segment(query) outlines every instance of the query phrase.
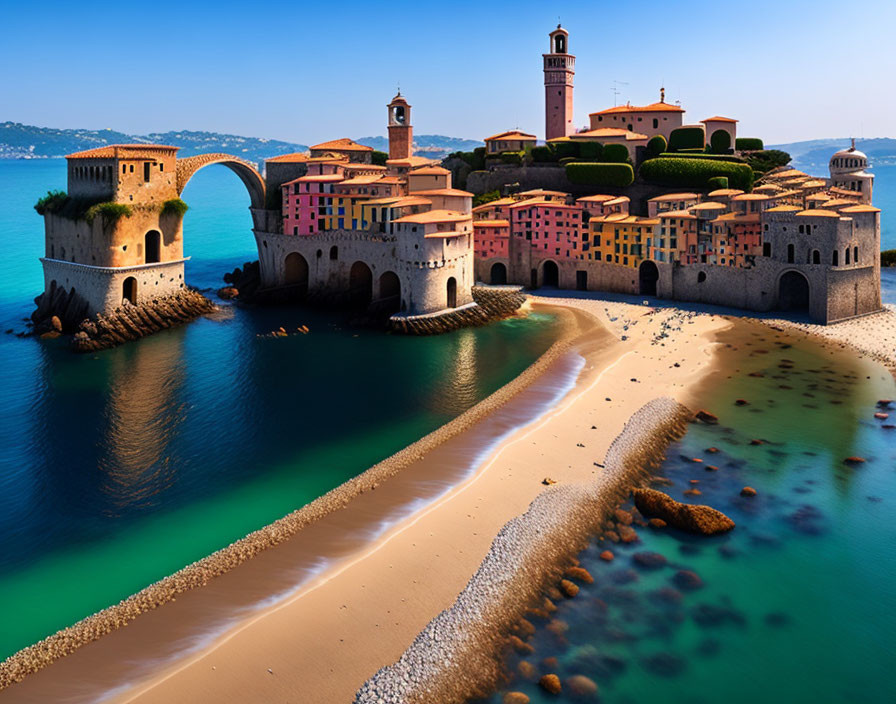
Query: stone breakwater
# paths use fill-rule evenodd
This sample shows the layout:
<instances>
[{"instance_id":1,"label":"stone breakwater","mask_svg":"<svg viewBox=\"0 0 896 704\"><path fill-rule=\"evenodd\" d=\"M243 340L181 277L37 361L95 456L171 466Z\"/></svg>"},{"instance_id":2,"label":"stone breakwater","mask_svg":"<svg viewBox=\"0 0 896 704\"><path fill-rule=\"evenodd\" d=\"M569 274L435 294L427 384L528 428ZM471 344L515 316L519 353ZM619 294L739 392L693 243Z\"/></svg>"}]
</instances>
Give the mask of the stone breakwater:
<instances>
[{"instance_id":1,"label":"stone breakwater","mask_svg":"<svg viewBox=\"0 0 896 704\"><path fill-rule=\"evenodd\" d=\"M561 356L569 351L573 341L585 328L584 320L590 320L590 316L559 308L554 310L560 319L561 331L556 342L538 359L517 377L488 397L448 423L305 506L161 580L122 601L84 619L12 655L0 664L0 691L85 645L119 628L126 626L141 614L157 608L184 592L206 585L213 579L249 560L263 551L286 541L310 524L333 512L349 506L353 498L367 491L373 490L381 483L424 457L429 451L474 425L529 386Z\"/></svg>"},{"instance_id":2,"label":"stone breakwater","mask_svg":"<svg viewBox=\"0 0 896 704\"><path fill-rule=\"evenodd\" d=\"M390 328L394 331L406 334L421 335L439 334L461 328L485 325L492 321L513 315L526 302L526 294L518 287L494 288L473 286L471 292L476 305L428 316L402 317L394 317L389 320Z\"/></svg>"},{"instance_id":3,"label":"stone breakwater","mask_svg":"<svg viewBox=\"0 0 896 704\"><path fill-rule=\"evenodd\" d=\"M508 633L550 585L556 584L563 570L596 532L631 488L661 463L667 445L684 434L692 414L684 406L670 398L656 398L634 414L607 451L604 470L595 482L549 487L531 503L526 513L509 521L499 532L482 564L453 604L430 622L396 663L380 670L358 690L354 704L421 704L425 702L453 704L488 695L503 676L502 655Z\"/></svg>"},{"instance_id":4,"label":"stone breakwater","mask_svg":"<svg viewBox=\"0 0 896 704\"><path fill-rule=\"evenodd\" d=\"M217 306L195 289L185 288L172 295L155 298L135 305L126 300L114 312L107 314L98 314L91 319L87 314L88 304L74 289L70 291L54 285L51 290L35 298L36 309L31 316L34 323L34 333L44 337L57 337L64 333L72 334L72 349L81 352L91 352L111 348L193 320L201 316L214 312Z\"/></svg>"}]
</instances>

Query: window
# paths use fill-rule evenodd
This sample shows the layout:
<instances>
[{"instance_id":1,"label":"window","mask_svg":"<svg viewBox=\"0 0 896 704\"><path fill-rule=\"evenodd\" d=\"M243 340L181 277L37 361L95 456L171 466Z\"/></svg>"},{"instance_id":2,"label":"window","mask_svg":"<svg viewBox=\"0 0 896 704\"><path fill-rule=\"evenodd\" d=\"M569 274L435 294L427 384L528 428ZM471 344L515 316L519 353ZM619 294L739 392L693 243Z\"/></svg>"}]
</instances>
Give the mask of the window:
<instances>
[{"instance_id":1,"label":"window","mask_svg":"<svg viewBox=\"0 0 896 704\"><path fill-rule=\"evenodd\" d=\"M145 182L149 182L150 178L151 162L144 162L144 172L143 176Z\"/></svg>"},{"instance_id":2,"label":"window","mask_svg":"<svg viewBox=\"0 0 896 704\"><path fill-rule=\"evenodd\" d=\"M787 263L794 263L794 258L795 254L794 249L794 244L787 244Z\"/></svg>"}]
</instances>

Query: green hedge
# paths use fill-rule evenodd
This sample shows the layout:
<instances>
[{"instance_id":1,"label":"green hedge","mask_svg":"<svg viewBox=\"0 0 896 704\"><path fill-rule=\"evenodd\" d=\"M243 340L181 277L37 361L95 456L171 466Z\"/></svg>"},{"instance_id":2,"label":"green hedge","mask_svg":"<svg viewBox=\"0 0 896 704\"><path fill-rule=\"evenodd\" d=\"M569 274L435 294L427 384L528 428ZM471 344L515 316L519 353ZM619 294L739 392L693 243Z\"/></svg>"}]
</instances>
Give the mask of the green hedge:
<instances>
[{"instance_id":1,"label":"green hedge","mask_svg":"<svg viewBox=\"0 0 896 704\"><path fill-rule=\"evenodd\" d=\"M707 188L711 191L722 189L727 189L729 186L729 181L728 177L724 176L716 176L708 179L707 184Z\"/></svg>"},{"instance_id":2,"label":"green hedge","mask_svg":"<svg viewBox=\"0 0 896 704\"><path fill-rule=\"evenodd\" d=\"M733 155L723 155L700 153L694 153L680 152L676 153L670 152L659 154L659 158L678 158L699 159L717 161L739 163L747 163L746 159Z\"/></svg>"},{"instance_id":3,"label":"green hedge","mask_svg":"<svg viewBox=\"0 0 896 704\"><path fill-rule=\"evenodd\" d=\"M564 165L575 162L579 161L577 157L570 156L566 156L559 159L559 164Z\"/></svg>"},{"instance_id":4,"label":"green hedge","mask_svg":"<svg viewBox=\"0 0 896 704\"><path fill-rule=\"evenodd\" d=\"M649 140L646 146L647 154L647 158L653 158L667 151L668 145L666 138L662 135L656 135Z\"/></svg>"},{"instance_id":5,"label":"green hedge","mask_svg":"<svg viewBox=\"0 0 896 704\"><path fill-rule=\"evenodd\" d=\"M551 142L550 146L558 160L569 157L578 158L580 157L580 144L572 141Z\"/></svg>"},{"instance_id":6,"label":"green hedge","mask_svg":"<svg viewBox=\"0 0 896 704\"><path fill-rule=\"evenodd\" d=\"M756 138L741 137L735 139L735 148L739 151L749 151L764 150L764 145L763 140Z\"/></svg>"},{"instance_id":7,"label":"green hedge","mask_svg":"<svg viewBox=\"0 0 896 704\"><path fill-rule=\"evenodd\" d=\"M725 130L719 129L714 131L710 137L710 145L714 154L727 154L731 148L731 139L730 134Z\"/></svg>"},{"instance_id":8,"label":"green hedge","mask_svg":"<svg viewBox=\"0 0 896 704\"><path fill-rule=\"evenodd\" d=\"M604 146L603 153L603 157L602 161L606 163L626 163L630 162L628 148L623 144L610 143Z\"/></svg>"},{"instance_id":9,"label":"green hedge","mask_svg":"<svg viewBox=\"0 0 896 704\"><path fill-rule=\"evenodd\" d=\"M674 130L670 133L668 148L671 152L682 151L688 149L703 151L705 144L705 132L703 128L699 127L682 127Z\"/></svg>"},{"instance_id":10,"label":"green hedge","mask_svg":"<svg viewBox=\"0 0 896 704\"><path fill-rule=\"evenodd\" d=\"M163 203L161 214L164 215L177 215L182 217L187 211L189 209L187 204L179 198L167 200Z\"/></svg>"},{"instance_id":11,"label":"green hedge","mask_svg":"<svg viewBox=\"0 0 896 704\"><path fill-rule=\"evenodd\" d=\"M614 161L616 159L610 159L606 157L606 149L600 142L581 142L579 145L579 158L589 162Z\"/></svg>"},{"instance_id":12,"label":"green hedge","mask_svg":"<svg viewBox=\"0 0 896 704\"><path fill-rule=\"evenodd\" d=\"M566 164L566 175L571 183L586 185L623 187L631 185L634 180L634 172L631 165L626 163L596 163L580 162Z\"/></svg>"},{"instance_id":13,"label":"green hedge","mask_svg":"<svg viewBox=\"0 0 896 704\"><path fill-rule=\"evenodd\" d=\"M498 200L501 196L500 190L493 190L474 196L472 202L473 207L477 207L495 200Z\"/></svg>"},{"instance_id":14,"label":"green hedge","mask_svg":"<svg viewBox=\"0 0 896 704\"><path fill-rule=\"evenodd\" d=\"M791 157L789 153L779 150L761 150L748 153L745 161L757 172L764 173L774 168L787 165L791 161Z\"/></svg>"},{"instance_id":15,"label":"green hedge","mask_svg":"<svg viewBox=\"0 0 896 704\"><path fill-rule=\"evenodd\" d=\"M501 162L506 164L521 165L522 163L524 152L522 151L507 151L499 153L499 157Z\"/></svg>"},{"instance_id":16,"label":"green hedge","mask_svg":"<svg viewBox=\"0 0 896 704\"><path fill-rule=\"evenodd\" d=\"M896 249L892 249L890 250L885 250L881 251L881 265L887 267L896 266Z\"/></svg>"},{"instance_id":17,"label":"green hedge","mask_svg":"<svg viewBox=\"0 0 896 704\"><path fill-rule=\"evenodd\" d=\"M486 167L485 161L486 157L486 152L485 147L477 147L471 152L464 152L460 151L449 154L449 158L458 158L466 163L475 171L483 171Z\"/></svg>"},{"instance_id":18,"label":"green hedge","mask_svg":"<svg viewBox=\"0 0 896 704\"><path fill-rule=\"evenodd\" d=\"M388 159L389 158L388 153L376 150L375 149L372 153L371 163L375 165L385 166Z\"/></svg>"},{"instance_id":19,"label":"green hedge","mask_svg":"<svg viewBox=\"0 0 896 704\"><path fill-rule=\"evenodd\" d=\"M688 157L671 157L647 160L640 166L639 175L646 181L666 185L702 189L709 188L709 179L722 176L727 177L730 187L748 191L752 189L754 174L749 165L720 160Z\"/></svg>"},{"instance_id":20,"label":"green hedge","mask_svg":"<svg viewBox=\"0 0 896 704\"><path fill-rule=\"evenodd\" d=\"M547 146L537 146L532 148L532 152L531 153L533 161L537 163L555 163L557 160L557 156L551 148Z\"/></svg>"}]
</instances>

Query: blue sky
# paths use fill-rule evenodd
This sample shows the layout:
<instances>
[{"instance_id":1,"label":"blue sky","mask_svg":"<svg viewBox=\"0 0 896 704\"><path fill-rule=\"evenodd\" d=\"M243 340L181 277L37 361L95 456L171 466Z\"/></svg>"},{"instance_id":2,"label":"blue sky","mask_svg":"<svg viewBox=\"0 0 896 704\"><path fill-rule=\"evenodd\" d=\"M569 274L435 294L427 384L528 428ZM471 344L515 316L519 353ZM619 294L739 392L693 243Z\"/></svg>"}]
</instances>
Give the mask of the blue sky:
<instances>
[{"instance_id":1,"label":"blue sky","mask_svg":"<svg viewBox=\"0 0 896 704\"><path fill-rule=\"evenodd\" d=\"M570 51L577 55L575 123L585 126L588 113L614 105L613 80L619 81L619 102L652 103L664 83L668 101L681 100L689 123L716 114L740 118L740 133L771 142L852 135L896 137L896 53L893 49L896 2L766 2L577 2L361 2L249 2L61 3L3 3L0 51L0 119L54 127L112 128L136 133L174 129L201 129L312 143L336 137L385 134L385 106L399 84L413 106L414 130L476 139L514 126L544 136L541 57L559 14L570 35Z\"/></svg>"}]
</instances>

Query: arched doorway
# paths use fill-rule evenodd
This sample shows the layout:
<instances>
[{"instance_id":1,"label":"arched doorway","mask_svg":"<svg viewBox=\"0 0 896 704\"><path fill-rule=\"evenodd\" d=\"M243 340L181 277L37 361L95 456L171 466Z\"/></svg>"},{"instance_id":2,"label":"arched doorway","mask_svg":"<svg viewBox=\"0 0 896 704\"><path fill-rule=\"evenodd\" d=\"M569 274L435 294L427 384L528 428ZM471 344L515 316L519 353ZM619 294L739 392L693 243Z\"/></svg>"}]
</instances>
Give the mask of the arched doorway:
<instances>
[{"instance_id":1,"label":"arched doorway","mask_svg":"<svg viewBox=\"0 0 896 704\"><path fill-rule=\"evenodd\" d=\"M380 276L379 283L379 295L378 306L385 312L391 313L398 312L401 308L401 286L399 276L392 271L387 271Z\"/></svg>"},{"instance_id":2,"label":"arched doorway","mask_svg":"<svg viewBox=\"0 0 896 704\"><path fill-rule=\"evenodd\" d=\"M136 305L137 299L137 280L133 277L127 277L123 283L123 302L126 301Z\"/></svg>"},{"instance_id":3,"label":"arched doorway","mask_svg":"<svg viewBox=\"0 0 896 704\"><path fill-rule=\"evenodd\" d=\"M302 255L296 252L292 252L285 257L284 264L284 285L294 287L299 293L303 293L307 292L308 284L309 270L308 263Z\"/></svg>"},{"instance_id":4,"label":"arched doorway","mask_svg":"<svg viewBox=\"0 0 896 704\"><path fill-rule=\"evenodd\" d=\"M778 286L778 308L785 311L798 310L808 310L809 306L810 295L809 282L803 274L795 271L788 271L781 276Z\"/></svg>"},{"instance_id":5,"label":"arched doorway","mask_svg":"<svg viewBox=\"0 0 896 704\"><path fill-rule=\"evenodd\" d=\"M371 302L373 292L372 283L373 279L371 269L363 262L357 261L351 265L349 280L349 299L350 303L353 308L367 308Z\"/></svg>"},{"instance_id":6,"label":"arched doorway","mask_svg":"<svg viewBox=\"0 0 896 704\"><path fill-rule=\"evenodd\" d=\"M144 238L144 261L148 264L160 262L160 251L161 237L159 232L155 230L148 231Z\"/></svg>"},{"instance_id":7,"label":"arched doorway","mask_svg":"<svg viewBox=\"0 0 896 704\"><path fill-rule=\"evenodd\" d=\"M447 308L457 308L457 283L455 277L450 277L447 281Z\"/></svg>"},{"instance_id":8,"label":"arched doorway","mask_svg":"<svg viewBox=\"0 0 896 704\"><path fill-rule=\"evenodd\" d=\"M654 262L650 260L644 260L639 267L639 291L640 295L657 296L657 284L659 276L658 268Z\"/></svg>"},{"instance_id":9,"label":"arched doorway","mask_svg":"<svg viewBox=\"0 0 896 704\"><path fill-rule=\"evenodd\" d=\"M507 269L504 263L498 262L492 265L490 272L490 283L493 285L503 285L507 283Z\"/></svg>"},{"instance_id":10,"label":"arched doorway","mask_svg":"<svg viewBox=\"0 0 896 704\"><path fill-rule=\"evenodd\" d=\"M544 262L542 270L542 286L559 287L559 270L557 264L554 262L549 260Z\"/></svg>"}]
</instances>

